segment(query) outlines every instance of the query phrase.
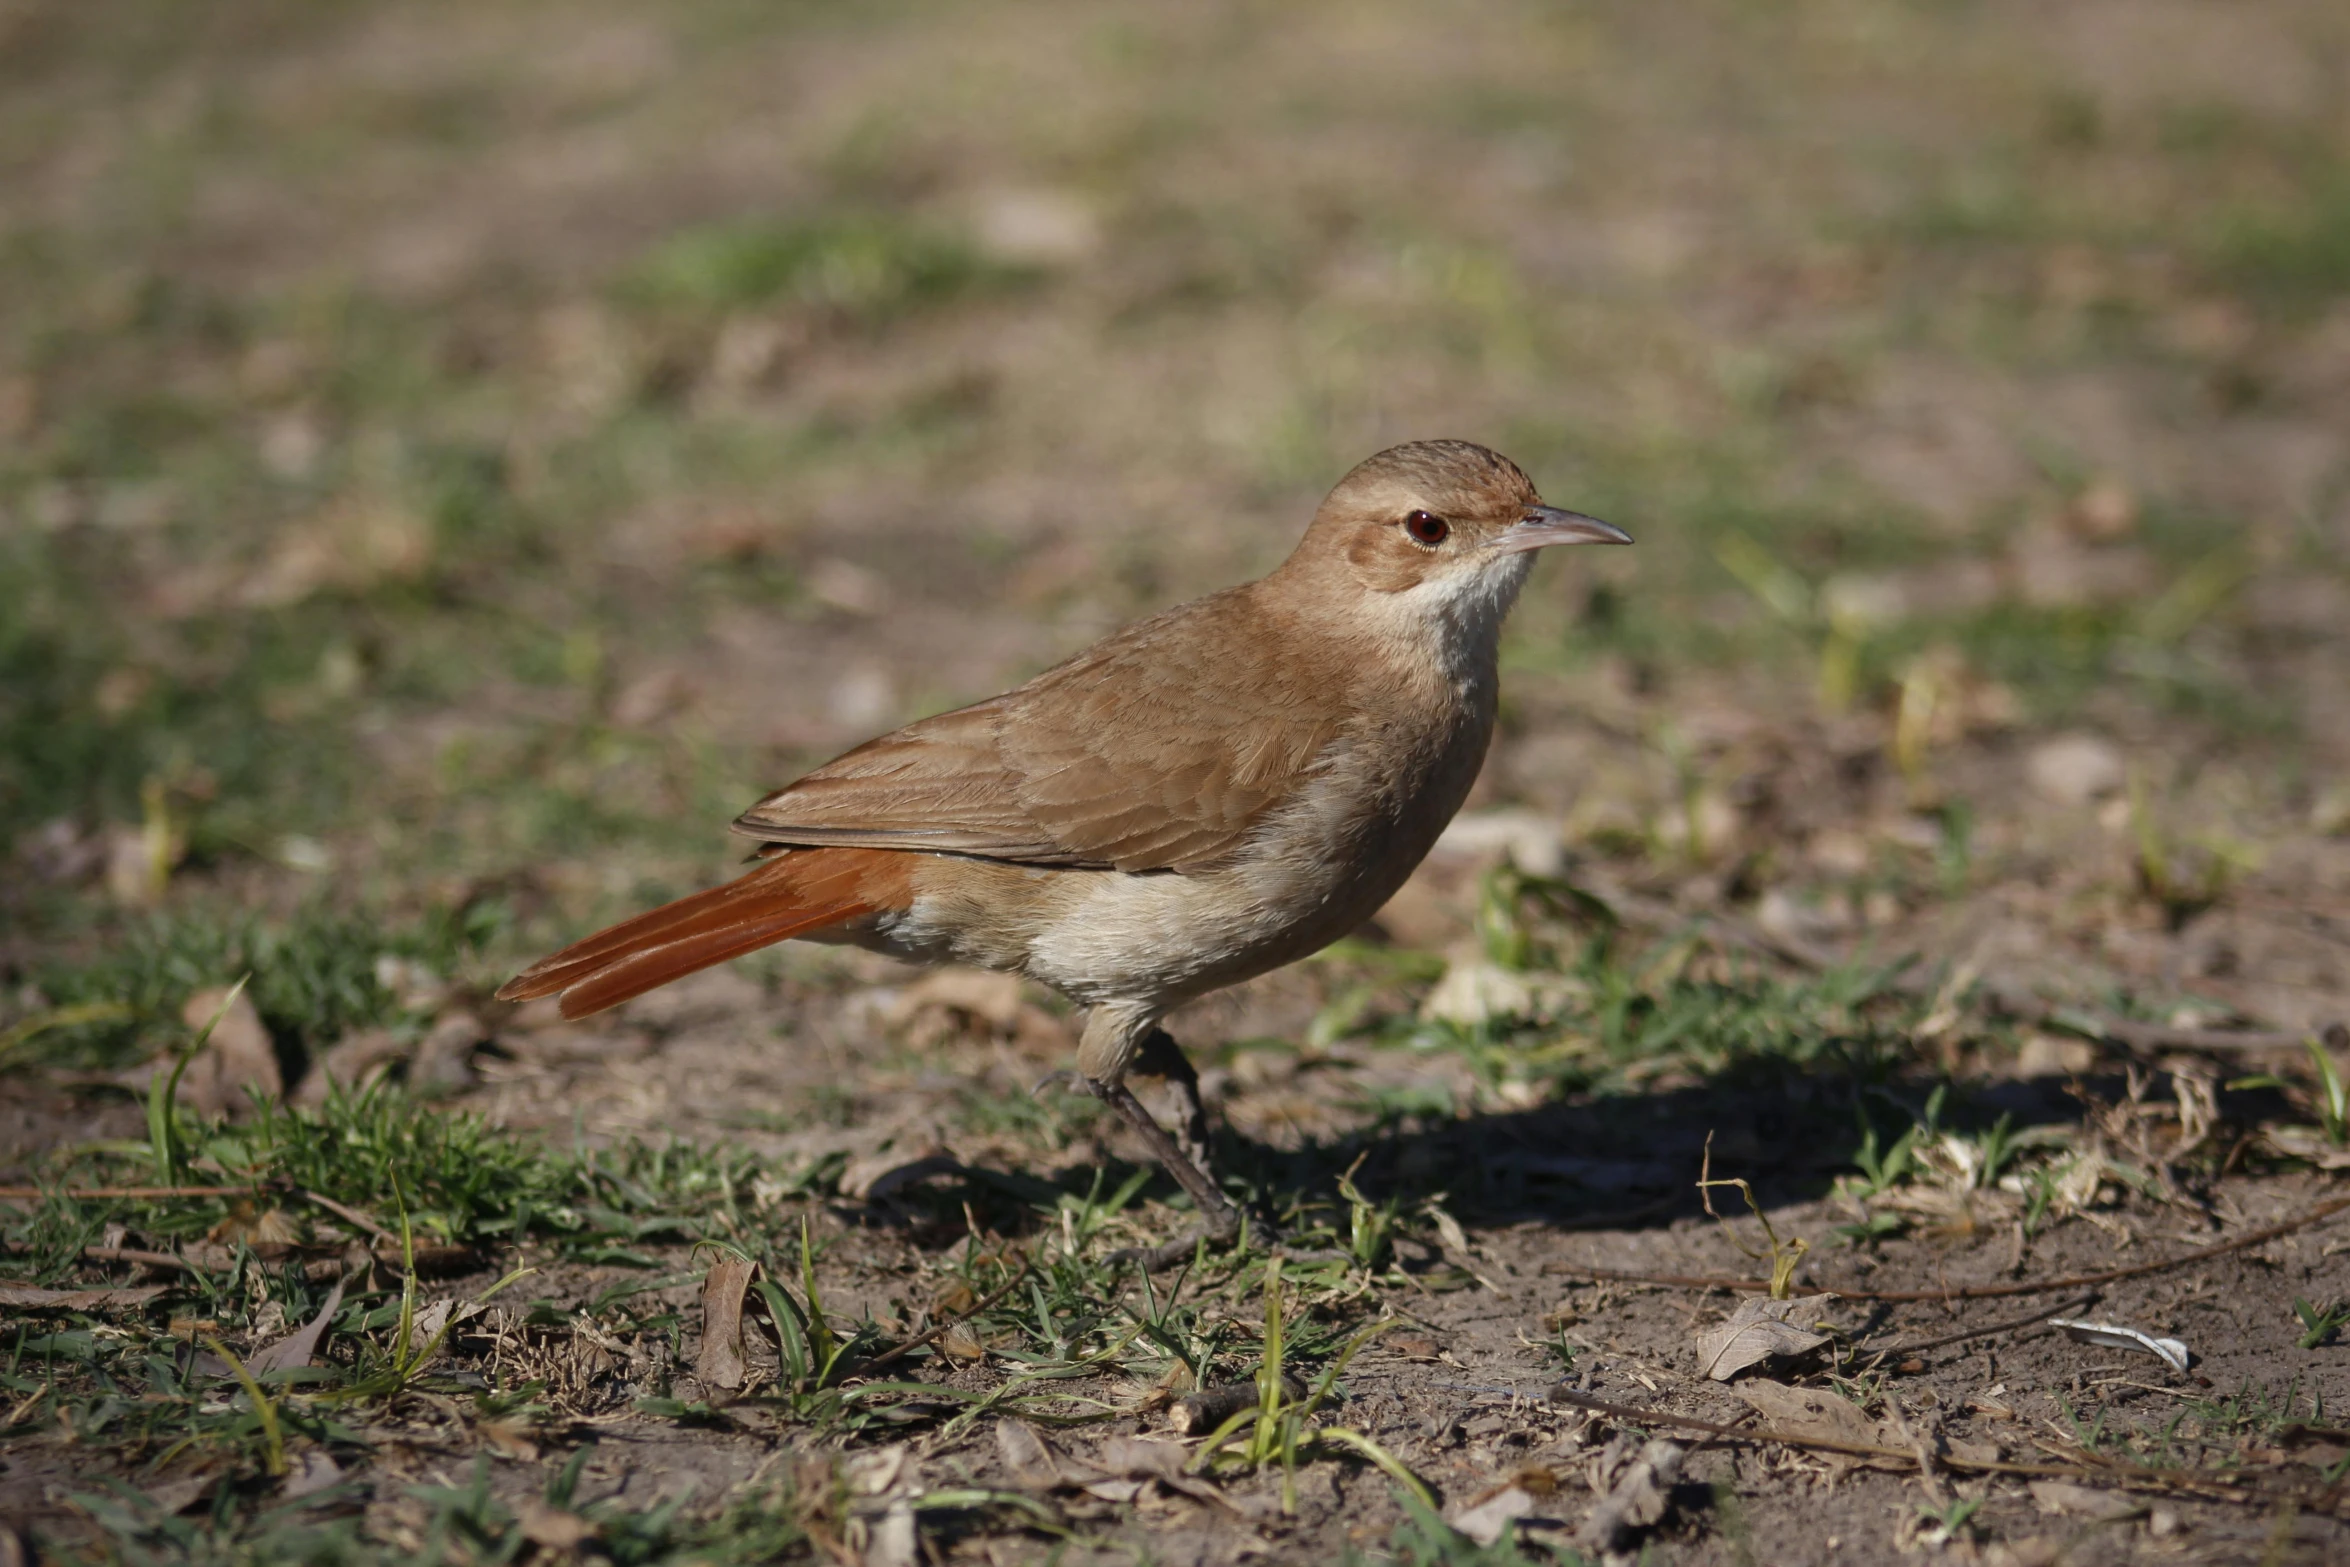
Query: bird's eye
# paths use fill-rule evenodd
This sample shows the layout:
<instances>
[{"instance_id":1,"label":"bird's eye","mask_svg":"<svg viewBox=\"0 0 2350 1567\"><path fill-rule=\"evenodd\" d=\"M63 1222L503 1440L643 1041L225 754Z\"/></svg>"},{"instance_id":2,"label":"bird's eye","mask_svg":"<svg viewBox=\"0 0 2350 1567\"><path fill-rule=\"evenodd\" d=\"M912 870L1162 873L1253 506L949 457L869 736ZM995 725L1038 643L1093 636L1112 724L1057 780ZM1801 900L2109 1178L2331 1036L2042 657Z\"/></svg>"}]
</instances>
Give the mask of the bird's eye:
<instances>
[{"instance_id":1,"label":"bird's eye","mask_svg":"<svg viewBox=\"0 0 2350 1567\"><path fill-rule=\"evenodd\" d=\"M1446 520L1425 510L1415 510L1404 521L1404 530L1415 543L1431 548L1441 545L1449 536L1450 526Z\"/></svg>"}]
</instances>

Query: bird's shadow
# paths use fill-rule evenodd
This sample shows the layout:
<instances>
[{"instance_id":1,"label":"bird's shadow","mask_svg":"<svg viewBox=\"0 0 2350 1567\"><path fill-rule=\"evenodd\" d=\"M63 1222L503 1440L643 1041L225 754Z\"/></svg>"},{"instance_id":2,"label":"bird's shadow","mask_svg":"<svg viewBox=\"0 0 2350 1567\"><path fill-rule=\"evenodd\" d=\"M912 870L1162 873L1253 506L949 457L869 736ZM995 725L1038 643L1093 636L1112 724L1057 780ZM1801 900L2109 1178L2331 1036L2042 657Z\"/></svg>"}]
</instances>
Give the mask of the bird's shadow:
<instances>
[{"instance_id":1,"label":"bird's shadow","mask_svg":"<svg viewBox=\"0 0 2350 1567\"><path fill-rule=\"evenodd\" d=\"M1235 1137L1228 1167L1249 1171L1276 1192L1330 1191L1343 1170L1367 1200L1409 1206L1439 1195L1455 1218L1484 1227L1533 1225L1568 1230L1660 1228L1705 1211L1698 1180L1744 1178L1766 1208L1828 1196L1838 1176L1857 1171L1856 1158L1872 1129L1881 1149L1915 1125L1974 1137L2005 1120L2010 1132L2078 1120L2082 1094L2121 1087L2057 1078L2011 1079L1981 1084L1932 1106L1933 1081L1872 1081L1772 1067L1767 1073L1741 1070L1664 1089L1571 1096L1522 1110L1481 1113L1418 1124L1407 1121L1296 1148L1275 1148Z\"/></svg>"},{"instance_id":2,"label":"bird's shadow","mask_svg":"<svg viewBox=\"0 0 2350 1567\"><path fill-rule=\"evenodd\" d=\"M2004 1123L2007 1135L2079 1122L2088 1103L2120 1100L2127 1084L2118 1076L2003 1078L1955 1085L1938 1097L1933 1078L1873 1078L1752 1062L1670 1088L1573 1095L1527 1109L1456 1116L1399 1116L1327 1138L1302 1138L1286 1147L1248 1137L1217 1117L1215 1165L1230 1186L1245 1189L1259 1211L1326 1219L1345 1230L1344 1181L1365 1201L1407 1213L1435 1197L1461 1222L1487 1228L1528 1225L1566 1231L1657 1229L1703 1214L1699 1177L1744 1178L1767 1209L1829 1196L1839 1176L1859 1173L1861 1152L1872 1131L1880 1154L1911 1129L1980 1140ZM1147 1167L1114 1159L1046 1181L1013 1171L971 1171L967 1181L895 1212L896 1220L959 1238L976 1210L998 1233L1021 1234L1040 1224L1058 1194L1096 1198L1142 1173L1141 1196L1183 1204L1174 1181ZM2255 1122L2269 1095L2228 1093L2221 1108L2228 1119Z\"/></svg>"}]
</instances>

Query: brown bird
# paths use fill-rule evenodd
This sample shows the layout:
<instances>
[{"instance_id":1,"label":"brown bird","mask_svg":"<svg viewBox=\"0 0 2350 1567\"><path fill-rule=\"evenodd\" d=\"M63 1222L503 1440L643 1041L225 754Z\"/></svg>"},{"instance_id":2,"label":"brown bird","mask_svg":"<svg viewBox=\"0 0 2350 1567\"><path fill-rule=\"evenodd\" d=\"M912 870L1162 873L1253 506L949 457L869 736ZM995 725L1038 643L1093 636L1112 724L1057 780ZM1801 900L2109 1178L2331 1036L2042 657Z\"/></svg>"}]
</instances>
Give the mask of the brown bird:
<instances>
[{"instance_id":1,"label":"brown bird","mask_svg":"<svg viewBox=\"0 0 2350 1567\"><path fill-rule=\"evenodd\" d=\"M533 965L497 993L512 1001L557 994L566 1019L605 1009L686 974L788 938L851 943L901 958L1007 970L1043 982L1089 1010L1075 1064L1086 1086L1124 1116L1197 1205L1209 1237L1233 1239L1240 1215L1203 1168L1207 1133L1194 1072L1159 1022L1172 1007L1306 956L1362 925L1408 877L1465 798L1483 763L1496 714L1498 633L1540 547L1632 541L1609 523L1546 506L1516 464L1474 443L1445 440L1400 445L1360 463L1330 491L1292 555L1270 575L1143 619L1009 692L871 740L759 801L732 825L760 844L756 869L592 935ZM1176 1129L1163 1129L1132 1093L1128 1075L1164 1078ZM1189 1238L1161 1255L1190 1255Z\"/></svg>"}]
</instances>

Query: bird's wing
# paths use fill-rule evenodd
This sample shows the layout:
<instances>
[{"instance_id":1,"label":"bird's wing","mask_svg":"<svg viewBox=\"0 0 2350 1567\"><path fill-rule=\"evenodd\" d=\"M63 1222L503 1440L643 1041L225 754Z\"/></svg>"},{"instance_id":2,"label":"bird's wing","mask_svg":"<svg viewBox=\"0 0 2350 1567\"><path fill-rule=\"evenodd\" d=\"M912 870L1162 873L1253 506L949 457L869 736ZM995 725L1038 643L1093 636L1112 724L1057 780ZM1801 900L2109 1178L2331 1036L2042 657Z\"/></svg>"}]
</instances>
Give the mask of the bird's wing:
<instances>
[{"instance_id":1,"label":"bird's wing","mask_svg":"<svg viewBox=\"0 0 2350 1567\"><path fill-rule=\"evenodd\" d=\"M1038 865L1145 871L1194 869L1225 856L1266 812L1290 796L1329 749L1340 728L1330 681L1279 657L1259 615L1234 593L1218 595L1128 628L1011 693L922 721L862 745L762 800L735 822L736 830L773 844L943 851Z\"/></svg>"}]
</instances>

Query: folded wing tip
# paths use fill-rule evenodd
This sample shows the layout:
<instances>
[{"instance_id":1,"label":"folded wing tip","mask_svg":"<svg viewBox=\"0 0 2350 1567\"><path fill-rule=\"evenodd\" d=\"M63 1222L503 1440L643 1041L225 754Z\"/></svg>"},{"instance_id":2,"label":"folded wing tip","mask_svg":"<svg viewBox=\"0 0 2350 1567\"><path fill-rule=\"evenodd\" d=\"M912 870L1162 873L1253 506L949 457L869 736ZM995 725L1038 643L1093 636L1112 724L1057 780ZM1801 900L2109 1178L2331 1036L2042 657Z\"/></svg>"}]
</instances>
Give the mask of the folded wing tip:
<instances>
[{"instance_id":1,"label":"folded wing tip","mask_svg":"<svg viewBox=\"0 0 2350 1567\"><path fill-rule=\"evenodd\" d=\"M534 967L512 977L494 992L494 999L509 1002L519 1002L535 999L548 993L550 988L543 983L538 968Z\"/></svg>"}]
</instances>

